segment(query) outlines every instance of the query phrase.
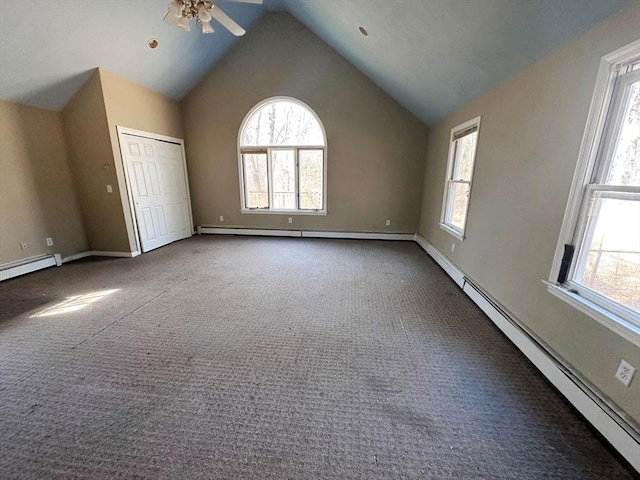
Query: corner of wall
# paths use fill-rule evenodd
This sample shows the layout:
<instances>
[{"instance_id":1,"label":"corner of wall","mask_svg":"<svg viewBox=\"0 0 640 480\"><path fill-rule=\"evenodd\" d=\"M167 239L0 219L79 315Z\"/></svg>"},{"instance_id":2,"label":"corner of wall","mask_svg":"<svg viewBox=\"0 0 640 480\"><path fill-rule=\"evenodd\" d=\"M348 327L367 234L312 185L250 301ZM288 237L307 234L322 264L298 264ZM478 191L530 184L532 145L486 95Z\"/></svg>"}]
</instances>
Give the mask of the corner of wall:
<instances>
[{"instance_id":1,"label":"corner of wall","mask_svg":"<svg viewBox=\"0 0 640 480\"><path fill-rule=\"evenodd\" d=\"M0 159L1 167L0 206L2 210L0 217L0 263L4 264L36 256L54 253L70 254L87 247L80 212L70 171L68 146L65 139L62 117L60 113L26 105L0 100L0 133L2 137ZM45 238L53 238L53 246L46 245Z\"/></svg>"},{"instance_id":2,"label":"corner of wall","mask_svg":"<svg viewBox=\"0 0 640 480\"><path fill-rule=\"evenodd\" d=\"M88 243L89 250L110 251L128 251L129 247L121 204L118 198L107 190L106 185L117 185L118 181L108 128L107 113L100 67L96 69L82 87L77 91L63 111L65 133L70 150L71 167L79 197Z\"/></svg>"}]
</instances>

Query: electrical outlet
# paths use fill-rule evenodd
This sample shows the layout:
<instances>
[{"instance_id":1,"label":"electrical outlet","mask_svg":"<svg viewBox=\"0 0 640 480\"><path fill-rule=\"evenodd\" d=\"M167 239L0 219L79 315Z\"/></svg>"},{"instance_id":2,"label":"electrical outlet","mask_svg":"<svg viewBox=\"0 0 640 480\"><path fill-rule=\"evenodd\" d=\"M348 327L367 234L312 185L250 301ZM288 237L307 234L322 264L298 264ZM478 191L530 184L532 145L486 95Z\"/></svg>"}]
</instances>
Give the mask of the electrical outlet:
<instances>
[{"instance_id":1,"label":"electrical outlet","mask_svg":"<svg viewBox=\"0 0 640 480\"><path fill-rule=\"evenodd\" d=\"M291 224L293 219L291 218L293 217L288 217L288 223Z\"/></svg>"},{"instance_id":2,"label":"electrical outlet","mask_svg":"<svg viewBox=\"0 0 640 480\"><path fill-rule=\"evenodd\" d=\"M108 193L112 193L113 191L112 185L106 185L106 188Z\"/></svg>"},{"instance_id":3,"label":"electrical outlet","mask_svg":"<svg viewBox=\"0 0 640 480\"><path fill-rule=\"evenodd\" d=\"M385 222L385 224L386 226L390 226L391 224L391 220L387 219Z\"/></svg>"},{"instance_id":4,"label":"electrical outlet","mask_svg":"<svg viewBox=\"0 0 640 480\"><path fill-rule=\"evenodd\" d=\"M53 239L51 237L47 237L49 238L46 238L46 245L50 247L54 245Z\"/></svg>"},{"instance_id":5,"label":"electrical outlet","mask_svg":"<svg viewBox=\"0 0 640 480\"><path fill-rule=\"evenodd\" d=\"M452 243L451 246L451 252L454 252L455 250L455 243Z\"/></svg>"},{"instance_id":6,"label":"electrical outlet","mask_svg":"<svg viewBox=\"0 0 640 480\"><path fill-rule=\"evenodd\" d=\"M623 359L622 359L619 366L615 376L622 383L626 386L629 386L633 378L636 369Z\"/></svg>"},{"instance_id":7,"label":"electrical outlet","mask_svg":"<svg viewBox=\"0 0 640 480\"><path fill-rule=\"evenodd\" d=\"M224 216L220 215L219 218L220 222L223 222L224 220Z\"/></svg>"},{"instance_id":8,"label":"electrical outlet","mask_svg":"<svg viewBox=\"0 0 640 480\"><path fill-rule=\"evenodd\" d=\"M27 242L22 241L21 243L20 241L20 247L22 251L25 251L28 247L28 246Z\"/></svg>"}]
</instances>

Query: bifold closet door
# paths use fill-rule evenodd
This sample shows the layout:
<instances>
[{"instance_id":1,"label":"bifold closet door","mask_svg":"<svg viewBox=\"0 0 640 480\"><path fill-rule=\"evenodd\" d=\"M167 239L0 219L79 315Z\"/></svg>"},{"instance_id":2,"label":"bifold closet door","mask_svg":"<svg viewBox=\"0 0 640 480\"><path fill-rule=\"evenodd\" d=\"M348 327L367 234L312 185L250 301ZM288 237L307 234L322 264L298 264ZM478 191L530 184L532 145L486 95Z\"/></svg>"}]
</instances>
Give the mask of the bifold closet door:
<instances>
[{"instance_id":1,"label":"bifold closet door","mask_svg":"<svg viewBox=\"0 0 640 480\"><path fill-rule=\"evenodd\" d=\"M123 155L128 176L129 188L132 194L142 252L146 252L177 240L186 238L192 235L186 183L187 179L182 156L182 149L179 144L124 134Z\"/></svg>"}]
</instances>

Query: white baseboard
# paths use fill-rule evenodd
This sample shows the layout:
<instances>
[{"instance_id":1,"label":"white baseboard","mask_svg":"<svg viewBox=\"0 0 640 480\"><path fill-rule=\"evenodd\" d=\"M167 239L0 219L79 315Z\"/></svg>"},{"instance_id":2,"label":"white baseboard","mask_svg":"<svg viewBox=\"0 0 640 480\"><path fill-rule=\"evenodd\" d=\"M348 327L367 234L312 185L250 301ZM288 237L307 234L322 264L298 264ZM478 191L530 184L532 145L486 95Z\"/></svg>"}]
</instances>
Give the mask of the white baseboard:
<instances>
[{"instance_id":1,"label":"white baseboard","mask_svg":"<svg viewBox=\"0 0 640 480\"><path fill-rule=\"evenodd\" d=\"M418 244L423 248L458 285L462 288L464 284L464 274L437 249L420 234L416 234L415 239Z\"/></svg>"},{"instance_id":2,"label":"white baseboard","mask_svg":"<svg viewBox=\"0 0 640 480\"><path fill-rule=\"evenodd\" d=\"M15 262L11 262L0 266L0 281L6 280L29 273L53 266L57 266L61 265L62 261L59 254L49 254L23 259Z\"/></svg>"},{"instance_id":3,"label":"white baseboard","mask_svg":"<svg viewBox=\"0 0 640 480\"><path fill-rule=\"evenodd\" d=\"M62 258L62 264L78 260L92 255L90 251L85 251L87 252L83 252L76 254L68 256Z\"/></svg>"},{"instance_id":4,"label":"white baseboard","mask_svg":"<svg viewBox=\"0 0 640 480\"><path fill-rule=\"evenodd\" d=\"M103 251L90 251L91 256L116 257L121 258L134 258L141 254L137 251L131 252L123 252Z\"/></svg>"},{"instance_id":5,"label":"white baseboard","mask_svg":"<svg viewBox=\"0 0 640 480\"><path fill-rule=\"evenodd\" d=\"M122 258L132 258L140 255L140 251L128 252L98 251L87 251L63 257L59 254L43 255L5 264L0 267L0 281L4 280L52 266L57 266L91 256L115 257Z\"/></svg>"},{"instance_id":6,"label":"white baseboard","mask_svg":"<svg viewBox=\"0 0 640 480\"><path fill-rule=\"evenodd\" d=\"M297 230L287 230L265 229L235 228L228 228L208 227L198 226L197 231L201 234L210 234L233 235L258 236L296 237L302 237L301 231Z\"/></svg>"},{"instance_id":7,"label":"white baseboard","mask_svg":"<svg viewBox=\"0 0 640 480\"><path fill-rule=\"evenodd\" d=\"M244 235L263 236L292 237L324 238L358 239L397 240L414 241L415 234L409 234L365 232L353 232L319 231L286 230L266 229L234 228L210 227L198 226L196 231L200 234Z\"/></svg>"},{"instance_id":8,"label":"white baseboard","mask_svg":"<svg viewBox=\"0 0 640 480\"><path fill-rule=\"evenodd\" d=\"M349 239L389 240L404 241L412 241L416 238L414 234L389 233L379 232L350 232L328 231L302 231L302 237L315 238L326 238Z\"/></svg>"},{"instance_id":9,"label":"white baseboard","mask_svg":"<svg viewBox=\"0 0 640 480\"><path fill-rule=\"evenodd\" d=\"M137 251L133 252L124 252L102 251L87 251L83 252L62 258L62 263L66 263L92 256L114 257L121 258L132 258L141 254Z\"/></svg>"},{"instance_id":10,"label":"white baseboard","mask_svg":"<svg viewBox=\"0 0 640 480\"><path fill-rule=\"evenodd\" d=\"M420 235L416 235L416 241L460 286L459 279L462 278L462 290L475 302L492 321L566 398L609 442L629 463L633 468L640 472L640 442L636 435L632 435L633 428L627 424L623 418L614 411L574 373L565 367L544 348L541 341L535 338L519 325L519 321L500 307L498 303L476 287L468 278L437 249Z\"/></svg>"}]
</instances>

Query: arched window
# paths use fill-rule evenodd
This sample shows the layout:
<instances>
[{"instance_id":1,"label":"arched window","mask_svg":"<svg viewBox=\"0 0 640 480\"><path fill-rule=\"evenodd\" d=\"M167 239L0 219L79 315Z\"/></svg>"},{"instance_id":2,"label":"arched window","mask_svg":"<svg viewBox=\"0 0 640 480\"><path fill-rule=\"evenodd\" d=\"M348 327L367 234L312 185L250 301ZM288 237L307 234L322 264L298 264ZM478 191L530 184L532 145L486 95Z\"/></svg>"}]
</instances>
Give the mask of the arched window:
<instances>
[{"instance_id":1,"label":"arched window","mask_svg":"<svg viewBox=\"0 0 640 480\"><path fill-rule=\"evenodd\" d=\"M317 115L305 104L295 99L287 97L274 97L259 103L246 116L241 126L239 134L239 164L242 210L246 212L281 212L326 213L326 137L324 129Z\"/></svg>"}]
</instances>

